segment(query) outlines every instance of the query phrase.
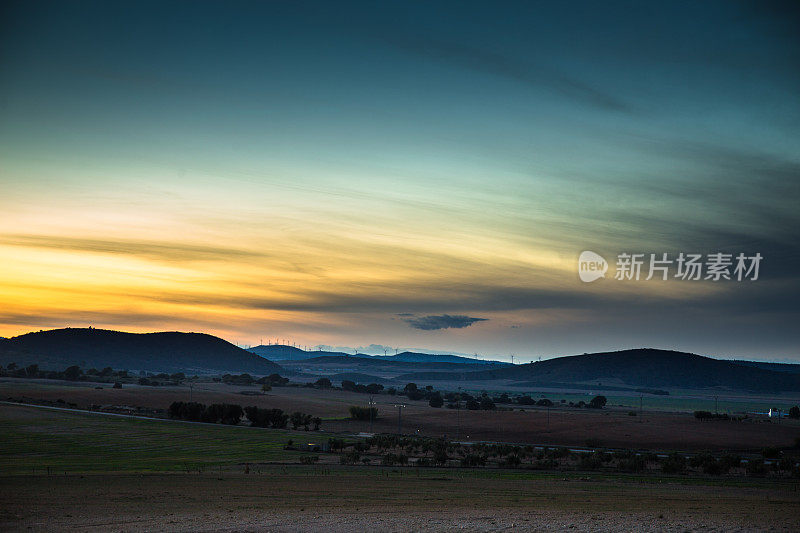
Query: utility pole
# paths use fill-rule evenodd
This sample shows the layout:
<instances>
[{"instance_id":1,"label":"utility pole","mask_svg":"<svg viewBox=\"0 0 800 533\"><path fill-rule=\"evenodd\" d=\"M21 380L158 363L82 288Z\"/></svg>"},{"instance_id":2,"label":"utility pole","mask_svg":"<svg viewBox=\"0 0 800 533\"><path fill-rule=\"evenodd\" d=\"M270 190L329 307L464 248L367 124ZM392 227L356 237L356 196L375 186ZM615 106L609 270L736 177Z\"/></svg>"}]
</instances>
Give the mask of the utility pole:
<instances>
[{"instance_id":1,"label":"utility pole","mask_svg":"<svg viewBox=\"0 0 800 533\"><path fill-rule=\"evenodd\" d=\"M373 433L373 419L374 407L377 403L373 400L373 396L370 396L368 404L369 405L370 413L370 433Z\"/></svg>"},{"instance_id":2,"label":"utility pole","mask_svg":"<svg viewBox=\"0 0 800 533\"><path fill-rule=\"evenodd\" d=\"M395 404L395 405L398 409L398 434L402 435L402 426L401 415L402 409L406 407L404 404Z\"/></svg>"},{"instance_id":3,"label":"utility pole","mask_svg":"<svg viewBox=\"0 0 800 533\"><path fill-rule=\"evenodd\" d=\"M456 440L458 441L460 437L460 415L461 393L461 387L458 387L458 396L456 404L457 412L457 431Z\"/></svg>"}]
</instances>

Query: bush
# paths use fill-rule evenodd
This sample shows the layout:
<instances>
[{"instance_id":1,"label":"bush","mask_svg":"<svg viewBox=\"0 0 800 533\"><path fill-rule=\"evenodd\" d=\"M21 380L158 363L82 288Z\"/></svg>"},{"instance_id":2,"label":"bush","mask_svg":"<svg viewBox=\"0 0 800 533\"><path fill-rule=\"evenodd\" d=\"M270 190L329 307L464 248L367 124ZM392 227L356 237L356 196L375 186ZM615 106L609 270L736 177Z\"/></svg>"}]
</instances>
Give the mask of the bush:
<instances>
[{"instance_id":1,"label":"bush","mask_svg":"<svg viewBox=\"0 0 800 533\"><path fill-rule=\"evenodd\" d=\"M752 459L747 462L746 468L746 473L753 475L764 475L767 469L765 464L763 460L757 459Z\"/></svg>"},{"instance_id":2,"label":"bush","mask_svg":"<svg viewBox=\"0 0 800 533\"><path fill-rule=\"evenodd\" d=\"M603 461L601 456L597 452L589 454L590 453L582 453L579 460L578 465L579 470L595 470L599 469L602 465Z\"/></svg>"},{"instance_id":3,"label":"bush","mask_svg":"<svg viewBox=\"0 0 800 533\"><path fill-rule=\"evenodd\" d=\"M761 454L766 459L777 459L781 457L782 453L779 448L773 447L767 447L763 448Z\"/></svg>"},{"instance_id":4,"label":"bush","mask_svg":"<svg viewBox=\"0 0 800 533\"><path fill-rule=\"evenodd\" d=\"M480 455L471 453L463 457L460 462L462 467L472 467L485 466L488 458L484 455Z\"/></svg>"},{"instance_id":5,"label":"bush","mask_svg":"<svg viewBox=\"0 0 800 533\"><path fill-rule=\"evenodd\" d=\"M674 452L662 462L662 472L669 474L675 474L684 472L686 468L686 461L685 457L677 453Z\"/></svg>"},{"instance_id":6,"label":"bush","mask_svg":"<svg viewBox=\"0 0 800 533\"><path fill-rule=\"evenodd\" d=\"M121 389L122 387L122 383L118 381L114 383L112 388L117 389Z\"/></svg>"},{"instance_id":7,"label":"bush","mask_svg":"<svg viewBox=\"0 0 800 533\"><path fill-rule=\"evenodd\" d=\"M440 408L443 406L444 402L443 398L439 392L435 392L437 393L432 394L429 401L429 405L432 407L436 408Z\"/></svg>"},{"instance_id":8,"label":"bush","mask_svg":"<svg viewBox=\"0 0 800 533\"><path fill-rule=\"evenodd\" d=\"M253 406L245 407L244 411L250 421L250 425L256 427L270 427L280 429L285 428L288 422L289 416L285 414L281 409L263 409Z\"/></svg>"},{"instance_id":9,"label":"bush","mask_svg":"<svg viewBox=\"0 0 800 533\"><path fill-rule=\"evenodd\" d=\"M367 407L351 406L349 409L350 414L352 419L366 421L377 419L378 409L374 407Z\"/></svg>"},{"instance_id":10,"label":"bush","mask_svg":"<svg viewBox=\"0 0 800 533\"><path fill-rule=\"evenodd\" d=\"M408 462L408 457L403 454L399 454L389 453L384 456L383 461L384 464L389 466L400 465L406 465Z\"/></svg>"},{"instance_id":11,"label":"bush","mask_svg":"<svg viewBox=\"0 0 800 533\"><path fill-rule=\"evenodd\" d=\"M316 388L323 389L330 389L332 386L330 379L324 377L319 379L314 384Z\"/></svg>"},{"instance_id":12,"label":"bush","mask_svg":"<svg viewBox=\"0 0 800 533\"><path fill-rule=\"evenodd\" d=\"M340 456L340 464L355 464L360 461L361 456L359 452L355 451L351 451L344 454Z\"/></svg>"},{"instance_id":13,"label":"bush","mask_svg":"<svg viewBox=\"0 0 800 533\"><path fill-rule=\"evenodd\" d=\"M320 460L318 455L312 455L310 456L301 456L299 459L299 463L307 465L316 463Z\"/></svg>"},{"instance_id":14,"label":"bush","mask_svg":"<svg viewBox=\"0 0 800 533\"><path fill-rule=\"evenodd\" d=\"M518 467L522 463L520 458L517 454L513 453L506 456L500 463L501 466L512 468Z\"/></svg>"}]
</instances>

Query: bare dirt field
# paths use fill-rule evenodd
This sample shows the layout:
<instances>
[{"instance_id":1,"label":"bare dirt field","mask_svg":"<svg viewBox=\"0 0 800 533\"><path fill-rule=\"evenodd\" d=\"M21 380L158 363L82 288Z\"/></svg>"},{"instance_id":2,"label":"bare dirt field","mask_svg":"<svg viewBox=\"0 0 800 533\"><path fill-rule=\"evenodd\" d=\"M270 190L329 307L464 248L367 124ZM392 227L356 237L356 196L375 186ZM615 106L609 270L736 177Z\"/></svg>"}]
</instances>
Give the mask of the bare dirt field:
<instances>
[{"instance_id":1,"label":"bare dirt field","mask_svg":"<svg viewBox=\"0 0 800 533\"><path fill-rule=\"evenodd\" d=\"M796 486L761 484L749 486L712 486L597 479L570 479L477 475L444 471L406 472L383 469L352 468L272 467L258 475L234 473L215 474L22 476L0 477L0 527L5 531L102 530L127 531L165 530L180 531L216 530L319 531L435 531L564 530L587 531L794 531L800 517L800 502Z\"/></svg>"},{"instance_id":2,"label":"bare dirt field","mask_svg":"<svg viewBox=\"0 0 800 533\"><path fill-rule=\"evenodd\" d=\"M113 389L106 385L100 390L94 388L98 384L35 380L4 379L0 384L0 399L25 397L53 401L60 399L86 407L92 405L126 405L165 409L174 401L192 400L207 403L231 403L304 412L324 418L323 431L336 433L379 432L398 432L398 410L394 405L402 403L401 428L404 433L473 441L496 441L553 445L586 446L587 441L599 442L601 446L661 450L712 450L758 451L767 446L790 447L800 435L800 421L784 420L778 423L756 415L740 422L720 421L699 421L689 412L670 412L662 410L645 410L642 415L630 416L630 409L612 407L601 410L581 409L565 407L516 409L512 411L473 411L430 408L425 401L411 401L401 396L375 395L380 417L372 423L349 420L348 408L352 405L366 406L369 395L337 390L319 390L299 387L277 387L265 394L256 396L242 395L242 391L259 392L259 387L237 386L218 383L199 383L190 391L188 386L166 387L146 387L126 384L123 389Z\"/></svg>"}]
</instances>

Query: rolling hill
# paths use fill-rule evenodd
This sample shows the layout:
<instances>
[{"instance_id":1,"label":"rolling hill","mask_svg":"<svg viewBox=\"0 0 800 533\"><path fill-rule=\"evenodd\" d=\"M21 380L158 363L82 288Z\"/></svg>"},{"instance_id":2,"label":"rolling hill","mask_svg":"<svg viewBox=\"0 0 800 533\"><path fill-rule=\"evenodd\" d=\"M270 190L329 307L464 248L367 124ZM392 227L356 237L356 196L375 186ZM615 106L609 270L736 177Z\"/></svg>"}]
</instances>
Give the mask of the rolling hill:
<instances>
[{"instance_id":1,"label":"rolling hill","mask_svg":"<svg viewBox=\"0 0 800 533\"><path fill-rule=\"evenodd\" d=\"M433 363L448 363L472 365L510 365L503 362L474 359L461 356L442 354L431 354L406 351L395 355L380 356L361 353L353 354L343 352L321 351L306 351L292 346L282 345L260 345L248 349L248 351L275 361L298 361L316 359L322 357L336 357L359 358L390 362Z\"/></svg>"},{"instance_id":2,"label":"rolling hill","mask_svg":"<svg viewBox=\"0 0 800 533\"><path fill-rule=\"evenodd\" d=\"M465 374L445 372L423 372L403 375L399 378L410 380L466 380L471 381L498 380L545 384L554 382L592 384L605 381L619 382L633 386L646 387L700 389L717 387L740 390L766 392L793 391L800 390L800 375L787 372L779 372L683 352L652 349L635 349L629 350L560 357L539 362L496 369L469 372Z\"/></svg>"},{"instance_id":3,"label":"rolling hill","mask_svg":"<svg viewBox=\"0 0 800 533\"><path fill-rule=\"evenodd\" d=\"M144 370L156 372L210 373L247 373L264 375L283 371L280 366L212 335L197 333L163 332L140 334L89 328L67 328L29 333L8 339L0 344L0 359L5 365L13 361L19 365L35 363L48 370L62 370L69 365L78 365L84 368L101 368L109 366L115 369Z\"/></svg>"}]
</instances>

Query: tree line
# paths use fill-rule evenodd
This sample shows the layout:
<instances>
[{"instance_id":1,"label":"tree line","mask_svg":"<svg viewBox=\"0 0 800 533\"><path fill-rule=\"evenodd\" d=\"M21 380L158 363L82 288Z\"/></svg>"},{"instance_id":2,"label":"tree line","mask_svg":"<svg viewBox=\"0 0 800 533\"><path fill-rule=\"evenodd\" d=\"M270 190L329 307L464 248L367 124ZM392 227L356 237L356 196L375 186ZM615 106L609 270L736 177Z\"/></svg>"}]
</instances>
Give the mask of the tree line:
<instances>
[{"instance_id":1,"label":"tree line","mask_svg":"<svg viewBox=\"0 0 800 533\"><path fill-rule=\"evenodd\" d=\"M322 422L321 418L297 411L290 414L284 412L280 409L270 409L253 406L243 407L236 404L213 404L207 405L196 402L190 402L176 401L171 404L168 410L170 418L195 422L218 423L233 425L239 424L243 416L247 417L252 427L283 429L290 424L295 431L301 427L308 431L312 426L314 431L319 430Z\"/></svg>"}]
</instances>

